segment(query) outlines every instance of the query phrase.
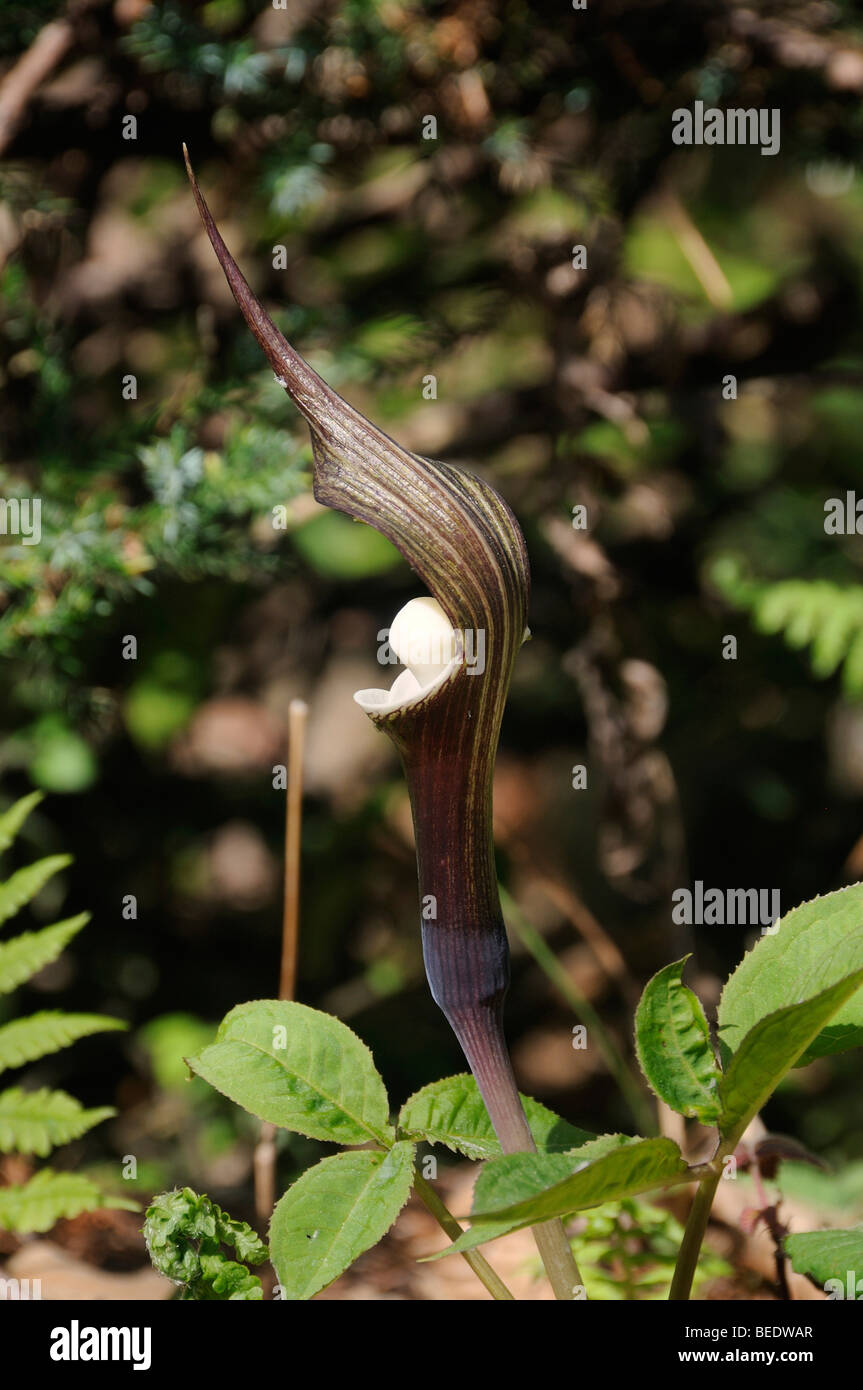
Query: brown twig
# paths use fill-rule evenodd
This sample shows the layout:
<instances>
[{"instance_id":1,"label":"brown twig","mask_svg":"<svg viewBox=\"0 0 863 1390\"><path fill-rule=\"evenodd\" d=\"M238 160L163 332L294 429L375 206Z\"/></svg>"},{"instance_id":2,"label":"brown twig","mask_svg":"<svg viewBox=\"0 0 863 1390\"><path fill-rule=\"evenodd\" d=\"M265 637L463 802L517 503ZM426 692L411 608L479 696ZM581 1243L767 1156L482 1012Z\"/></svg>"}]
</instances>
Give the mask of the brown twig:
<instances>
[{"instance_id":1,"label":"brown twig","mask_svg":"<svg viewBox=\"0 0 863 1390\"><path fill-rule=\"evenodd\" d=\"M669 188L665 188L659 198L659 205L683 254L713 307L722 310L728 310L733 302L733 291L723 270L711 248L677 195Z\"/></svg>"},{"instance_id":2,"label":"brown twig","mask_svg":"<svg viewBox=\"0 0 863 1390\"><path fill-rule=\"evenodd\" d=\"M295 991L299 925L300 883L300 848L304 752L307 706L302 700L294 699L289 707L289 756L285 837L285 862L282 947L279 997L286 1000L293 999Z\"/></svg>"},{"instance_id":3,"label":"brown twig","mask_svg":"<svg viewBox=\"0 0 863 1390\"><path fill-rule=\"evenodd\" d=\"M303 701L294 699L289 706L289 743L285 835L285 864L279 998L287 1001L294 997L296 981L299 925L302 798L305 731L308 709ZM268 1227L276 1199L276 1125L264 1121L253 1157L254 1192L256 1216L262 1229ZM272 1294L272 1279L264 1275L265 1292Z\"/></svg>"},{"instance_id":4,"label":"brown twig","mask_svg":"<svg viewBox=\"0 0 863 1390\"><path fill-rule=\"evenodd\" d=\"M618 986L623 997L633 1009L640 998L640 989L622 953L609 934L574 891L565 884L541 873L532 880L542 892L566 917L588 947L607 977Z\"/></svg>"},{"instance_id":5,"label":"brown twig","mask_svg":"<svg viewBox=\"0 0 863 1390\"><path fill-rule=\"evenodd\" d=\"M16 132L32 97L42 82L60 62L72 44L74 33L72 25L66 20L58 20L45 25L36 36L29 48L7 74L0 85L0 154L6 149Z\"/></svg>"}]
</instances>

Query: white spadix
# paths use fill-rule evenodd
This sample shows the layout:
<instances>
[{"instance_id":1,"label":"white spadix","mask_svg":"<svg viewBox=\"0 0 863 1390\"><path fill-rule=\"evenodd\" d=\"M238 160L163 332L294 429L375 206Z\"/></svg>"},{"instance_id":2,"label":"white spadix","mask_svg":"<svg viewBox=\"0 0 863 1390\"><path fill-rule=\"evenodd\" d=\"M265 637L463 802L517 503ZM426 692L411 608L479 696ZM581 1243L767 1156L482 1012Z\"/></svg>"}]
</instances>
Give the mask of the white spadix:
<instances>
[{"instance_id":1,"label":"white spadix","mask_svg":"<svg viewBox=\"0 0 863 1390\"><path fill-rule=\"evenodd\" d=\"M406 669L397 677L390 690L368 689L355 692L354 699L367 713L386 714L416 701L436 689L456 663L458 645L455 632L440 604L433 597L421 597L410 601L396 614L389 631L389 646Z\"/></svg>"}]
</instances>

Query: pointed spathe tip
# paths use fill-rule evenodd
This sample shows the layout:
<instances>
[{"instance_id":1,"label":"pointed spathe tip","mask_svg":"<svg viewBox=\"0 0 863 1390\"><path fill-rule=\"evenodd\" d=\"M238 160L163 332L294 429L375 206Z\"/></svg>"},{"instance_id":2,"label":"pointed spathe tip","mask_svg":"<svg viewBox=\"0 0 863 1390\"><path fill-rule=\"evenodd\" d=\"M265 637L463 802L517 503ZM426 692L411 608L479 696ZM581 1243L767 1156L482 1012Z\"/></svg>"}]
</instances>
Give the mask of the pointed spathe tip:
<instances>
[{"instance_id":1,"label":"pointed spathe tip","mask_svg":"<svg viewBox=\"0 0 863 1390\"><path fill-rule=\"evenodd\" d=\"M328 418L339 416L343 419L357 415L298 355L275 326L250 288L220 234L195 176L186 144L182 141L182 151L194 198L204 228L236 301L249 327L269 361L278 380L314 429L323 430ZM367 421L362 421L366 428L371 429Z\"/></svg>"}]
</instances>

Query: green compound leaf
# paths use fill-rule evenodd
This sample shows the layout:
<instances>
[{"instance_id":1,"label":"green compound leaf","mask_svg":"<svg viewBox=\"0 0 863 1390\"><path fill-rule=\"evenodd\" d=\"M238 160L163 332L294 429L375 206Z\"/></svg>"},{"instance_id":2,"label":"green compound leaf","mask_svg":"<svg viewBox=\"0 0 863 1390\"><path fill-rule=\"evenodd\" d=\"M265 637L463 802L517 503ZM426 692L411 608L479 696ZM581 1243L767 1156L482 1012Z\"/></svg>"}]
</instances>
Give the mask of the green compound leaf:
<instances>
[{"instance_id":1,"label":"green compound leaf","mask_svg":"<svg viewBox=\"0 0 863 1390\"><path fill-rule=\"evenodd\" d=\"M221 1023L215 1042L188 1063L191 1069L236 1103L266 1121L313 1138L351 1145L374 1141L388 1146L395 1136L388 1120L388 1102L385 1088L367 1047L348 1027L330 1015L293 1002L266 1000L239 1005Z\"/></svg>"},{"instance_id":2,"label":"green compound leaf","mask_svg":"<svg viewBox=\"0 0 863 1390\"><path fill-rule=\"evenodd\" d=\"M263 1295L260 1279L249 1271L247 1264L260 1265L268 1256L267 1246L248 1224L231 1218L206 1196L185 1188L157 1196L147 1210L144 1228L144 1235L154 1267L183 1289L182 1299L189 1301L260 1301ZM222 1245L231 1248L239 1258L235 1261L225 1255Z\"/></svg>"},{"instance_id":3,"label":"green compound leaf","mask_svg":"<svg viewBox=\"0 0 863 1390\"><path fill-rule=\"evenodd\" d=\"M21 826L35 807L43 798L43 792L36 791L20 799L0 815L0 853L4 852L13 842Z\"/></svg>"},{"instance_id":4,"label":"green compound leaf","mask_svg":"<svg viewBox=\"0 0 863 1390\"><path fill-rule=\"evenodd\" d=\"M78 1138L95 1125L116 1114L114 1107L99 1107L87 1110L73 1097L64 1092L44 1088L34 1091L26 1091L18 1086L0 1093L0 1152L15 1152L45 1157L56 1147Z\"/></svg>"},{"instance_id":5,"label":"green compound leaf","mask_svg":"<svg viewBox=\"0 0 863 1390\"><path fill-rule=\"evenodd\" d=\"M125 1029L128 1025L120 1020L93 1014L69 1014L58 1011L43 1011L23 1019L14 1021L0 1027L0 1071L21 1066L40 1057L59 1051L80 1038L99 1032Z\"/></svg>"},{"instance_id":6,"label":"green compound leaf","mask_svg":"<svg viewBox=\"0 0 863 1390\"><path fill-rule=\"evenodd\" d=\"M755 628L767 634L782 633L788 646L794 649L810 648L810 662L813 674L820 678L832 676L842 664L842 685L846 695L857 701L863 694L863 586L841 585L823 580L789 580L765 584L745 578L737 561L726 555L714 563L711 577L724 596L737 607L750 610Z\"/></svg>"},{"instance_id":7,"label":"green compound leaf","mask_svg":"<svg viewBox=\"0 0 863 1390\"><path fill-rule=\"evenodd\" d=\"M720 1085L722 1112L719 1123L721 1133L727 1140L736 1142L751 1119L762 1107L785 1074L805 1052L826 1024L863 985L863 968L814 997L778 1010L761 1019L745 1037L732 1057Z\"/></svg>"},{"instance_id":8,"label":"green compound leaf","mask_svg":"<svg viewBox=\"0 0 863 1390\"><path fill-rule=\"evenodd\" d=\"M22 868L16 872L5 882L0 885L0 924L8 920L26 904L36 897L43 887L53 876L72 862L72 856L64 854L59 854L46 857Z\"/></svg>"},{"instance_id":9,"label":"green compound leaf","mask_svg":"<svg viewBox=\"0 0 863 1390\"><path fill-rule=\"evenodd\" d=\"M720 1043L724 1066L729 1056L738 1049L743 1039L766 1014L812 998L863 968L863 884L856 884L798 906L781 919L772 933L764 936L743 959L724 987L718 1014ZM863 991L859 991L844 1004L798 1060L797 1065L863 1044Z\"/></svg>"},{"instance_id":10,"label":"green compound leaf","mask_svg":"<svg viewBox=\"0 0 863 1390\"><path fill-rule=\"evenodd\" d=\"M414 1145L399 1141L387 1154L371 1151L344 1153L321 1161L297 1180L277 1204L270 1227L271 1255L285 1299L307 1300L334 1281L360 1255L377 1243L393 1224L409 1196L412 1187Z\"/></svg>"},{"instance_id":11,"label":"green compound leaf","mask_svg":"<svg viewBox=\"0 0 863 1390\"><path fill-rule=\"evenodd\" d=\"M22 933L9 942L0 944L0 994L9 993L60 955L67 944L89 922L89 913L81 913L76 916L38 931Z\"/></svg>"},{"instance_id":12,"label":"green compound leaf","mask_svg":"<svg viewBox=\"0 0 863 1390\"><path fill-rule=\"evenodd\" d=\"M643 1073L655 1094L679 1114L697 1118L704 1124L714 1124L719 1114L718 1089L720 1074L711 1046L707 1022L700 1001L682 982L682 975L688 956L658 972L646 986L637 1009L635 1022L636 1050Z\"/></svg>"},{"instance_id":13,"label":"green compound leaf","mask_svg":"<svg viewBox=\"0 0 863 1390\"><path fill-rule=\"evenodd\" d=\"M83 1175L43 1169L26 1183L0 1188L0 1227L20 1234L41 1233L49 1230L61 1219L70 1219L84 1212L107 1208L139 1211L138 1203L129 1199L107 1195L91 1180Z\"/></svg>"},{"instance_id":14,"label":"green compound leaf","mask_svg":"<svg viewBox=\"0 0 863 1390\"><path fill-rule=\"evenodd\" d=\"M470 1074L461 1074L427 1085L407 1100L399 1117L399 1132L411 1138L435 1144L439 1143L474 1160L483 1160L500 1156L502 1152L475 1080ZM595 1136L573 1126L536 1101L522 1095L522 1101L535 1142L540 1152L564 1152L584 1144Z\"/></svg>"},{"instance_id":15,"label":"green compound leaf","mask_svg":"<svg viewBox=\"0 0 863 1390\"><path fill-rule=\"evenodd\" d=\"M474 1247L521 1228L632 1195L686 1181L690 1171L677 1146L667 1138L643 1139L605 1135L571 1154L514 1154L492 1160L483 1170L476 1185L470 1229L445 1250L428 1258L435 1259Z\"/></svg>"},{"instance_id":16,"label":"green compound leaf","mask_svg":"<svg viewBox=\"0 0 863 1390\"><path fill-rule=\"evenodd\" d=\"M784 1240L784 1248L796 1272L809 1276L823 1286L830 1280L840 1280L844 1291L848 1286L848 1274L852 1274L853 1291L847 1296L857 1299L856 1287L857 1279L863 1272L863 1225L852 1228L826 1230L790 1235Z\"/></svg>"}]
</instances>

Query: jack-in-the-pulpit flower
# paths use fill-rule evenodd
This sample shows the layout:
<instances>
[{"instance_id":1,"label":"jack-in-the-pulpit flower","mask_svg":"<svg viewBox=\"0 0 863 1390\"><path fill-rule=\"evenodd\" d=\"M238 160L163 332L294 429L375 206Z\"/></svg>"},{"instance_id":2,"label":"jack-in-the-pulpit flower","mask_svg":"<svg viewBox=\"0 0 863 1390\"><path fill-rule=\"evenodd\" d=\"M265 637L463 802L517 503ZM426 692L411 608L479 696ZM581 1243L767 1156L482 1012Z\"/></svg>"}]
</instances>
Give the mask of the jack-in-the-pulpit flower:
<instances>
[{"instance_id":1,"label":"jack-in-the-pulpit flower","mask_svg":"<svg viewBox=\"0 0 863 1390\"><path fill-rule=\"evenodd\" d=\"M406 668L390 689L360 691L355 698L398 749L408 784L416 836L424 958L432 994L455 1031L481 1091L504 1152L534 1147L515 1085L503 1034L502 1011L509 975L509 951L499 900L492 837L492 776L501 721L515 658L526 634L529 574L523 535L508 507L489 484L461 470L408 453L333 391L290 346L257 301L224 244L186 160L201 218L239 307L279 380L310 426L314 460L313 490L318 501L374 526L400 550L431 595L408 603L390 624L389 647ZM537 1238L558 1297L573 1297L578 1278L560 1223L537 1229Z\"/></svg>"},{"instance_id":2,"label":"jack-in-the-pulpit flower","mask_svg":"<svg viewBox=\"0 0 863 1390\"><path fill-rule=\"evenodd\" d=\"M411 600L396 614L389 631L389 646L395 656L407 668L397 678L389 690L367 689L356 692L353 699L370 715L381 716L433 693L444 681L461 657L456 654L457 637L437 599L425 597Z\"/></svg>"}]
</instances>

